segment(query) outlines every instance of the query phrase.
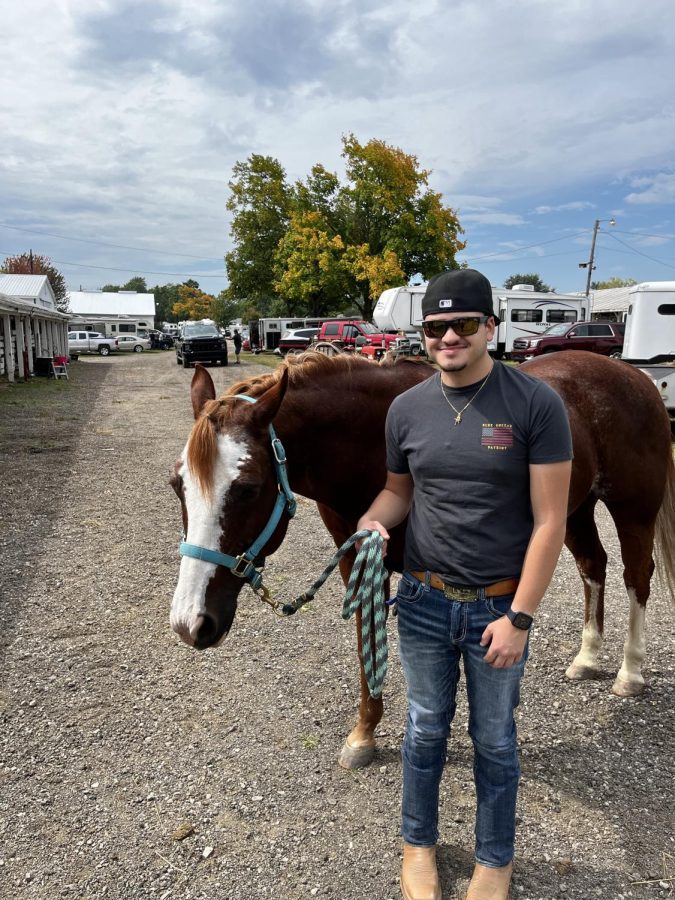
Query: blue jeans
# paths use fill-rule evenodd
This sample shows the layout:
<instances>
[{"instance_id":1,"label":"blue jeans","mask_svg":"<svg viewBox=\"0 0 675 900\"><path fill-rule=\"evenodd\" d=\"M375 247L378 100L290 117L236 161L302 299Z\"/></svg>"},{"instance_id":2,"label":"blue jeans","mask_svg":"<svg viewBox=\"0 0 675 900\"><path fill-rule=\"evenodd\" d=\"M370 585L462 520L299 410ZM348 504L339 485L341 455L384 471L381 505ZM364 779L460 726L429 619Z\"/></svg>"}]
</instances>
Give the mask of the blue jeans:
<instances>
[{"instance_id":1,"label":"blue jeans","mask_svg":"<svg viewBox=\"0 0 675 900\"><path fill-rule=\"evenodd\" d=\"M474 777L477 799L475 858L477 862L490 867L501 867L512 861L514 853L516 799L520 774L516 729L513 713L519 702L519 690L527 655L514 667L497 669L483 661L488 648L480 647L480 639L487 625L503 615L510 607L513 594L467 602L446 599L442 591L432 588L404 572L397 596L400 656L407 684L408 716L402 751L403 770L402 835L405 842L417 846L432 846L438 842L439 787L446 756L447 740L455 711L460 656L463 660L469 707L469 731L474 747Z\"/></svg>"}]
</instances>

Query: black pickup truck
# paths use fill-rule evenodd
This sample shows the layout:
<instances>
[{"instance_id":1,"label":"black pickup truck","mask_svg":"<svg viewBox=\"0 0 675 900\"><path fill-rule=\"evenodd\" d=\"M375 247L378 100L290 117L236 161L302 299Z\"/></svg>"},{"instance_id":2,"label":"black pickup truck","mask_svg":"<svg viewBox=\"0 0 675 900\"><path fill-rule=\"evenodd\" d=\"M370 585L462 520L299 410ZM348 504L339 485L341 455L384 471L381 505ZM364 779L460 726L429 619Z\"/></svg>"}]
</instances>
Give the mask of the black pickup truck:
<instances>
[{"instance_id":1,"label":"black pickup truck","mask_svg":"<svg viewBox=\"0 0 675 900\"><path fill-rule=\"evenodd\" d=\"M228 363L228 353L226 340L215 325L201 322L192 322L184 325L175 341L176 361L178 365L188 368L196 362L205 363L220 363L226 367Z\"/></svg>"}]
</instances>

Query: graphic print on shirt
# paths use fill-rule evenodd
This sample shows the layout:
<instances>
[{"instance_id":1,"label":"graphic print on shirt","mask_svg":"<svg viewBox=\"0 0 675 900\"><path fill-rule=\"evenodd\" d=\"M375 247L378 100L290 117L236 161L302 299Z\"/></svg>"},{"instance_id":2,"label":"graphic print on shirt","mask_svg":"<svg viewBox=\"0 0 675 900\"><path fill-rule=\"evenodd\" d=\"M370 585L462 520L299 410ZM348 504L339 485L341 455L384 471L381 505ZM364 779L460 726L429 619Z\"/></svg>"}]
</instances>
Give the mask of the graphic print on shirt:
<instances>
[{"instance_id":1,"label":"graphic print on shirt","mask_svg":"<svg viewBox=\"0 0 675 900\"><path fill-rule=\"evenodd\" d=\"M481 434L481 446L485 447L490 450L495 450L504 451L510 449L513 445L513 428L512 424L500 423L483 423Z\"/></svg>"}]
</instances>

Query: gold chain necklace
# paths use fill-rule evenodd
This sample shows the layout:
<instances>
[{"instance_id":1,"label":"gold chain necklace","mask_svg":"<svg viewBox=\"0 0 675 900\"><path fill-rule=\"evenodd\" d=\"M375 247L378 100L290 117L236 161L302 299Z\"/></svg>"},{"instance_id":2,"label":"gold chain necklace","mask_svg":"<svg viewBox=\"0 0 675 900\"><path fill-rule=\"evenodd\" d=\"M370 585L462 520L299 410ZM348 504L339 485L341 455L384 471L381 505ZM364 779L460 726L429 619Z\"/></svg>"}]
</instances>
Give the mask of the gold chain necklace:
<instances>
[{"instance_id":1,"label":"gold chain necklace","mask_svg":"<svg viewBox=\"0 0 675 900\"><path fill-rule=\"evenodd\" d=\"M440 377L440 384L443 397L451 408L456 414L454 418L455 425L459 425L461 423L463 414L474 401L485 385L487 383L494 368L494 363L490 371L474 394L461 410L458 410L449 399L445 391L442 377Z\"/></svg>"}]
</instances>

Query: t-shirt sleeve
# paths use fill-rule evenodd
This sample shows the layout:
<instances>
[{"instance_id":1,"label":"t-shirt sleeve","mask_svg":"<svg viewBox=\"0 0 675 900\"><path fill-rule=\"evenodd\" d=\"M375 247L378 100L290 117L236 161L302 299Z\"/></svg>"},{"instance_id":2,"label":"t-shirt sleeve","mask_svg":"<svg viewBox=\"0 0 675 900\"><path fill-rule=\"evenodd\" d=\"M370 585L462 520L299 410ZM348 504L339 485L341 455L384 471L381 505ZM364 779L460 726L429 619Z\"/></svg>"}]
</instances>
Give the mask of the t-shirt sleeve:
<instances>
[{"instance_id":1,"label":"t-shirt sleeve","mask_svg":"<svg viewBox=\"0 0 675 900\"><path fill-rule=\"evenodd\" d=\"M553 389L544 383L540 383L533 396L530 413L530 435L528 451L528 460L530 464L542 464L566 461L573 459L573 451L571 431L568 416L562 399Z\"/></svg>"},{"instance_id":2,"label":"t-shirt sleeve","mask_svg":"<svg viewBox=\"0 0 675 900\"><path fill-rule=\"evenodd\" d=\"M386 444L386 460L387 470L395 474L408 474L410 470L406 454L402 450L397 416L394 402L390 408L387 415L385 428Z\"/></svg>"}]
</instances>

